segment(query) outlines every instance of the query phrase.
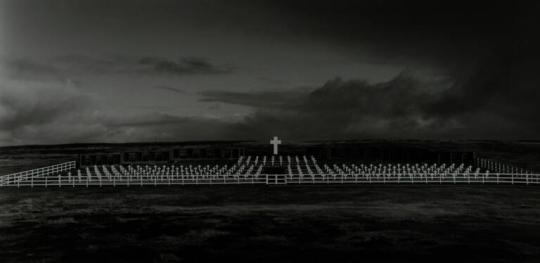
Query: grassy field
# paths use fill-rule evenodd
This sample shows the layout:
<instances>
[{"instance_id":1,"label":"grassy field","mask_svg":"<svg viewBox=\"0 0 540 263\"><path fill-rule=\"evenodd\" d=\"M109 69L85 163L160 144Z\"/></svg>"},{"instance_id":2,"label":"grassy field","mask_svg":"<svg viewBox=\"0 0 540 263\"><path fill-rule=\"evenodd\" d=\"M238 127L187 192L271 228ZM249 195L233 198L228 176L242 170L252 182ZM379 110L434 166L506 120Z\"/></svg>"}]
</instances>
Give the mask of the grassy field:
<instances>
[{"instance_id":1,"label":"grassy field","mask_svg":"<svg viewBox=\"0 0 540 263\"><path fill-rule=\"evenodd\" d=\"M540 189L536 187L460 186L297 186L273 187L247 186L196 186L190 187L74 189L69 188L32 190L0 189L0 262L224 262L230 260L245 262L329 262L540 262Z\"/></svg>"}]
</instances>

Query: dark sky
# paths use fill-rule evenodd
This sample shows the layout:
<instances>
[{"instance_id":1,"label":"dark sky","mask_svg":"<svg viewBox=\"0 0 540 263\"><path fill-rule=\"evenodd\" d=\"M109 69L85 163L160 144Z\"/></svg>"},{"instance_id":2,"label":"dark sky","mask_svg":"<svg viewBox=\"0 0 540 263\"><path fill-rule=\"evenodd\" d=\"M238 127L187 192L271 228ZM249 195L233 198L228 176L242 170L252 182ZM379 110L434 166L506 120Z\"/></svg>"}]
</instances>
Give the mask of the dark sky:
<instances>
[{"instance_id":1,"label":"dark sky","mask_svg":"<svg viewBox=\"0 0 540 263\"><path fill-rule=\"evenodd\" d=\"M538 59L539 7L522 1L349 1L192 0L186 1L154 0L2 0L0 7L0 145L100 142L266 139L276 134L286 141L318 139L540 139L540 103Z\"/></svg>"}]
</instances>

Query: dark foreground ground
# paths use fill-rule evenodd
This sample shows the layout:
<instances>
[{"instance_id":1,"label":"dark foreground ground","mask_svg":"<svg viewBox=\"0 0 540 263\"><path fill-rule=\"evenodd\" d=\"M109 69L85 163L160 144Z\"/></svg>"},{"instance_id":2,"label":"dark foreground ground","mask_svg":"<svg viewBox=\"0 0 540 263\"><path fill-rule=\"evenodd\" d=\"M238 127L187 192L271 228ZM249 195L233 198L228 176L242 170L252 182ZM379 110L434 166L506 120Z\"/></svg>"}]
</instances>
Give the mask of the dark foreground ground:
<instances>
[{"instance_id":1,"label":"dark foreground ground","mask_svg":"<svg viewBox=\"0 0 540 263\"><path fill-rule=\"evenodd\" d=\"M142 188L68 189L24 190L0 188L0 262L300 262L540 262L540 187L462 186L364 186L273 187L255 186L222 186Z\"/></svg>"}]
</instances>

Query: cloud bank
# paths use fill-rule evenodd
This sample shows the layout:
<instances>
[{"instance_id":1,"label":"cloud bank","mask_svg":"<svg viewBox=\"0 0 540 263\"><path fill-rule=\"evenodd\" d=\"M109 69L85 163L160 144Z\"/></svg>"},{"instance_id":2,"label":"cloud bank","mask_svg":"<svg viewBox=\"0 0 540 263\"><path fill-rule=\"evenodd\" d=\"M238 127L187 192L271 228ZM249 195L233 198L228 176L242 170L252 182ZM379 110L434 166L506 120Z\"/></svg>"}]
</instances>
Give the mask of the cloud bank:
<instances>
[{"instance_id":1,"label":"cloud bank","mask_svg":"<svg viewBox=\"0 0 540 263\"><path fill-rule=\"evenodd\" d=\"M90 95L83 92L74 85L41 85L25 86L16 81L2 86L0 100L0 143L4 145L42 143L159 141L263 139L277 134L289 140L395 138L426 139L515 139L534 138L540 131L540 124L534 121L540 108L537 94L525 93L530 88L521 82L530 83L513 76L510 72L520 72L519 76L535 77L524 72L505 69L501 71L501 63L506 66L505 61L499 60L480 65L473 74L457 79L425 79L414 73L407 71L386 82L371 83L361 80L332 79L320 86L309 89L294 89L282 91L238 92L214 90L200 92L202 102L220 103L247 106L254 110L239 121L226 121L222 119L197 116L181 116L160 112L141 114L101 112ZM514 89L506 88L509 83L513 84Z\"/></svg>"},{"instance_id":2,"label":"cloud bank","mask_svg":"<svg viewBox=\"0 0 540 263\"><path fill-rule=\"evenodd\" d=\"M177 59L170 59L158 57L125 57L121 56L103 57L98 57L82 55L66 55L46 60L42 62L28 59L16 58L18 59L6 59L2 61L2 65L8 78L23 80L43 80L45 81L65 79L68 75L79 74L126 74L144 76L177 76L194 75L217 74L225 74L233 72L233 67L224 65L216 65L203 58L185 57Z\"/></svg>"},{"instance_id":3,"label":"cloud bank","mask_svg":"<svg viewBox=\"0 0 540 263\"><path fill-rule=\"evenodd\" d=\"M443 79L427 80L410 72L404 72L389 81L373 84L360 80L330 80L320 87L302 95L297 92L289 92L275 93L270 96L266 93L208 92L202 93L204 101L216 101L253 107L256 111L235 127L238 133L269 136L279 134L296 139L351 139L374 138L448 139L536 139L540 133L540 124L535 120L540 109L538 102L540 96L533 83L540 83L539 76L532 71L533 59L525 57L518 60L496 55L482 61L468 74Z\"/></svg>"}]
</instances>

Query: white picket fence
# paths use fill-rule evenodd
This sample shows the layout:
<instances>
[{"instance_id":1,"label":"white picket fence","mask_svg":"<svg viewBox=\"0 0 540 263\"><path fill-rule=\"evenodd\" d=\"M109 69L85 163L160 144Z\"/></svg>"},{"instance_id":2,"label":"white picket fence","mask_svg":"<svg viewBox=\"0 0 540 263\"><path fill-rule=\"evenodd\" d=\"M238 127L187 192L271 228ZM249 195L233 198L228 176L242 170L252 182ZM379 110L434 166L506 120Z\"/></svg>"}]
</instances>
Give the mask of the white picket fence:
<instances>
[{"instance_id":1,"label":"white picket fence","mask_svg":"<svg viewBox=\"0 0 540 263\"><path fill-rule=\"evenodd\" d=\"M160 175L150 174L125 175L121 174L110 176L75 176L70 173L57 173L56 175L40 176L32 176L22 175L18 179L12 177L8 180L3 182L1 186L30 187L70 187L82 186L86 187L93 186L138 186L179 185L248 184L512 184L533 185L540 184L540 174L510 174L504 173L458 174L400 174L396 175L384 174L320 174L308 175L266 174L231 175L227 174L219 175L180 175L164 174Z\"/></svg>"},{"instance_id":2,"label":"white picket fence","mask_svg":"<svg viewBox=\"0 0 540 263\"><path fill-rule=\"evenodd\" d=\"M250 184L401 184L506 184L535 185L540 184L540 174L530 173L496 173L485 171L466 169L462 165L458 166L434 165L430 166L422 165L409 166L391 165L386 167L400 167L405 168L419 167L425 169L413 172L390 170L377 170L384 166L366 165L360 166L350 165L327 165L317 166L315 159L311 163L307 159L302 166L298 165L288 166L286 174L262 174L263 164L257 162L245 164L237 163L229 166L216 164L200 165L139 166L107 165L88 167L77 169L74 161L7 175L0 176L0 187L43 187L140 186L177 185Z\"/></svg>"},{"instance_id":3,"label":"white picket fence","mask_svg":"<svg viewBox=\"0 0 540 263\"><path fill-rule=\"evenodd\" d=\"M308 175L298 176L299 175L287 176L274 175L269 178L270 182L275 181L282 184L523 184L527 185L532 184L540 184L540 174L496 173L484 172L486 173L455 173L451 174L439 173L412 173L390 174L386 173L360 174L317 174L312 176Z\"/></svg>"},{"instance_id":4,"label":"white picket fence","mask_svg":"<svg viewBox=\"0 0 540 263\"><path fill-rule=\"evenodd\" d=\"M52 176L57 176L70 171L76 168L76 161L70 161L45 167L14 173L0 176L0 186L16 186L21 184L25 184L26 182L34 180L34 178L46 178Z\"/></svg>"}]
</instances>

